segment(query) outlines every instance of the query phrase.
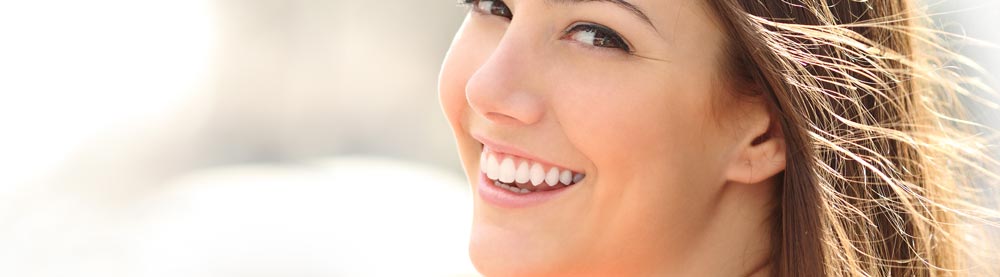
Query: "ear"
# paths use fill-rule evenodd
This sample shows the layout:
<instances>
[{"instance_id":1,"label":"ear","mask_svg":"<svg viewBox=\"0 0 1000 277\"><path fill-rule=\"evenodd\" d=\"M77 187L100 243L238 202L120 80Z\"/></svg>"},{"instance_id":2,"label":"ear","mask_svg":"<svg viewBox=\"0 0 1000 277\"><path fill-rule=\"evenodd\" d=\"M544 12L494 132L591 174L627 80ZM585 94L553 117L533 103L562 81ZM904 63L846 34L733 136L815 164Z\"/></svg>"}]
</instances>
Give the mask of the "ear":
<instances>
[{"instance_id":1,"label":"ear","mask_svg":"<svg viewBox=\"0 0 1000 277\"><path fill-rule=\"evenodd\" d=\"M747 128L741 128L737 135L740 139L726 171L726 179L736 183L753 184L762 182L783 171L786 165L786 145L780 125L776 118L772 117L765 107L760 107L751 113L756 113L743 118L748 120Z\"/></svg>"}]
</instances>

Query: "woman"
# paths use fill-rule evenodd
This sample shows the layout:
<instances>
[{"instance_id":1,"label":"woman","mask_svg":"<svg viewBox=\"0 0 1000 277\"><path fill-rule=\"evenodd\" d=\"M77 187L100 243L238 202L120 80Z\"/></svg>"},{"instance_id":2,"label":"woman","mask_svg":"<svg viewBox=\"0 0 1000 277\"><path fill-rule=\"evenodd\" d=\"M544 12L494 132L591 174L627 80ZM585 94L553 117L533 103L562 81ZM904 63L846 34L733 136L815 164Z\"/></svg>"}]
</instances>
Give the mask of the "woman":
<instances>
[{"instance_id":1,"label":"woman","mask_svg":"<svg viewBox=\"0 0 1000 277\"><path fill-rule=\"evenodd\" d=\"M440 100L457 139L460 155L475 194L470 256L477 269L486 276L948 276L979 273L983 269L967 258L973 245L963 223L986 221L992 213L969 203L969 173L986 173L983 157L967 135L970 123L954 118L962 88L938 60L945 49L935 46L913 1L762 0L465 0L471 11L454 40L440 75Z\"/></svg>"}]
</instances>

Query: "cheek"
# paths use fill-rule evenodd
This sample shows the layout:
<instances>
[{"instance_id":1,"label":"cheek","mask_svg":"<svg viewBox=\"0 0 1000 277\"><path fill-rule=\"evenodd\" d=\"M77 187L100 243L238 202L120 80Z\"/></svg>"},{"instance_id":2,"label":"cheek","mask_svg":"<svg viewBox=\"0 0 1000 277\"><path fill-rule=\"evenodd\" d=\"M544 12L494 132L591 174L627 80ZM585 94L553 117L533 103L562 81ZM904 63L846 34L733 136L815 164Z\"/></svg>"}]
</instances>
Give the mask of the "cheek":
<instances>
[{"instance_id":1,"label":"cheek","mask_svg":"<svg viewBox=\"0 0 1000 277\"><path fill-rule=\"evenodd\" d=\"M681 249L708 210L705 206L710 202L711 186L720 174L721 166L717 160L709 157L715 155L709 147L715 124L711 117L708 78L673 72L642 73L650 71L632 69L626 74L593 79L601 82L582 83L566 90L578 95L570 102L560 106L560 122L579 150L592 161L596 169L597 183L593 186L592 211L588 220L601 235L595 237L594 242L600 249L628 249L637 253L660 253L664 249ZM658 244L646 243L630 244L630 241L658 241ZM679 250L663 254L668 255L684 252ZM663 239L664 234L669 234L670 240ZM635 240L621 241L621 237Z\"/></svg>"},{"instance_id":2,"label":"cheek","mask_svg":"<svg viewBox=\"0 0 1000 277\"><path fill-rule=\"evenodd\" d=\"M581 150L593 160L601 175L614 175L615 179L624 181L640 178L649 174L636 174L647 169L657 171L648 173L663 173L690 163L692 158L699 158L695 154L704 148L702 129L706 124L709 100L702 84L697 78L682 78L670 73L644 74L632 71L636 74L624 74L610 78L606 77L599 83L584 84L570 90L582 95L574 98L572 106L566 108L566 116L574 119L560 120L573 137L578 138Z\"/></svg>"},{"instance_id":3,"label":"cheek","mask_svg":"<svg viewBox=\"0 0 1000 277\"><path fill-rule=\"evenodd\" d=\"M455 136L460 158L471 183L475 183L474 179L477 175L479 151L478 144L469 134L470 120L475 115L469 104L466 92L467 83L489 57L496 45L498 35L483 28L482 23L478 23L470 16L468 16L457 33L442 64L438 82L439 101Z\"/></svg>"},{"instance_id":4,"label":"cheek","mask_svg":"<svg viewBox=\"0 0 1000 277\"><path fill-rule=\"evenodd\" d=\"M439 78L439 98L442 108L452 127L455 132L459 132L462 128L460 120L461 114L466 110L467 104L465 97L464 89L471 72L469 62L464 56L468 55L464 45L460 42L460 38L456 36L456 40L452 45L443 63Z\"/></svg>"},{"instance_id":5,"label":"cheek","mask_svg":"<svg viewBox=\"0 0 1000 277\"><path fill-rule=\"evenodd\" d=\"M623 210L654 211L667 211L677 206L663 207L697 194L706 194L722 168L709 146L717 134L711 116L710 75L668 71L636 70L619 70L630 73L591 79L603 81L584 84L569 89L580 95L562 111L566 118L560 121L581 151L594 162L601 184L595 187L596 198L605 210L628 214L635 214Z\"/></svg>"},{"instance_id":6,"label":"cheek","mask_svg":"<svg viewBox=\"0 0 1000 277\"><path fill-rule=\"evenodd\" d=\"M443 63L439 77L439 99L443 109L456 135L465 129L463 118L469 111L469 105L467 101L465 89L469 79L489 56L491 51L495 46L494 40L483 36L481 28L468 16L454 39Z\"/></svg>"}]
</instances>

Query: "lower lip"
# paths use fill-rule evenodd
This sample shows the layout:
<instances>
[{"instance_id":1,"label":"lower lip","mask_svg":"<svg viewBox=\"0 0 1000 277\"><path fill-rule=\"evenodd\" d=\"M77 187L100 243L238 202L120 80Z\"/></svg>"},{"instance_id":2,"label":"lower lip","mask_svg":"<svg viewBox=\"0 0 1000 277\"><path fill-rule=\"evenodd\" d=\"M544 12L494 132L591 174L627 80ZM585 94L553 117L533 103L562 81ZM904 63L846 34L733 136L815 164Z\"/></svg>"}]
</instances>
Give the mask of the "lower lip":
<instances>
[{"instance_id":1,"label":"lower lip","mask_svg":"<svg viewBox=\"0 0 1000 277\"><path fill-rule=\"evenodd\" d=\"M504 208L524 208L542 204L557 197L576 185L566 187L554 190L536 192L532 192L525 194L515 193L497 186L493 184L493 180L488 179L485 174L480 173L477 191L480 198L493 205Z\"/></svg>"}]
</instances>

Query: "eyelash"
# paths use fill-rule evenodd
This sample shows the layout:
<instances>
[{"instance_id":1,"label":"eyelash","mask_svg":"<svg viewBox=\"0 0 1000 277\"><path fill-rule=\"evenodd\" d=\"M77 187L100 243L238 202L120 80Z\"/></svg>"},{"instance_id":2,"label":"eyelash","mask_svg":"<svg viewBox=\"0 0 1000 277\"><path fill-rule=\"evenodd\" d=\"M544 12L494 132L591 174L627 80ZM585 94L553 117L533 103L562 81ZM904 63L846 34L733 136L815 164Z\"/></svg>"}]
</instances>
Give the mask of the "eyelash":
<instances>
[{"instance_id":1,"label":"eyelash","mask_svg":"<svg viewBox=\"0 0 1000 277\"><path fill-rule=\"evenodd\" d=\"M509 20L513 19L512 18L512 13L506 3L501 0L460 0L459 4L468 7L472 10L484 14L498 16L503 17ZM485 11L482 5L487 2L490 3L490 11ZM501 5L496 5L499 3Z\"/></svg>"},{"instance_id":2,"label":"eyelash","mask_svg":"<svg viewBox=\"0 0 1000 277\"><path fill-rule=\"evenodd\" d=\"M623 37L613 30L605 26L593 23L577 23L568 28L562 38L569 39L582 43L588 46L606 49L614 49L622 51L629 54L633 53L632 47L627 43ZM590 40L590 42L580 41L581 37Z\"/></svg>"},{"instance_id":3,"label":"eyelash","mask_svg":"<svg viewBox=\"0 0 1000 277\"><path fill-rule=\"evenodd\" d=\"M618 50L632 55L634 52L628 42L620 35L615 31L605 26L594 23L578 23L569 27L560 38L573 40L594 48L598 48L598 50ZM459 0L459 4L467 7L471 10L480 14L498 16L511 20L513 15L508 6L501 0ZM487 7L483 5L487 2L491 4ZM581 41L581 39L587 39L591 42ZM483 10L489 7L489 11Z\"/></svg>"}]
</instances>

